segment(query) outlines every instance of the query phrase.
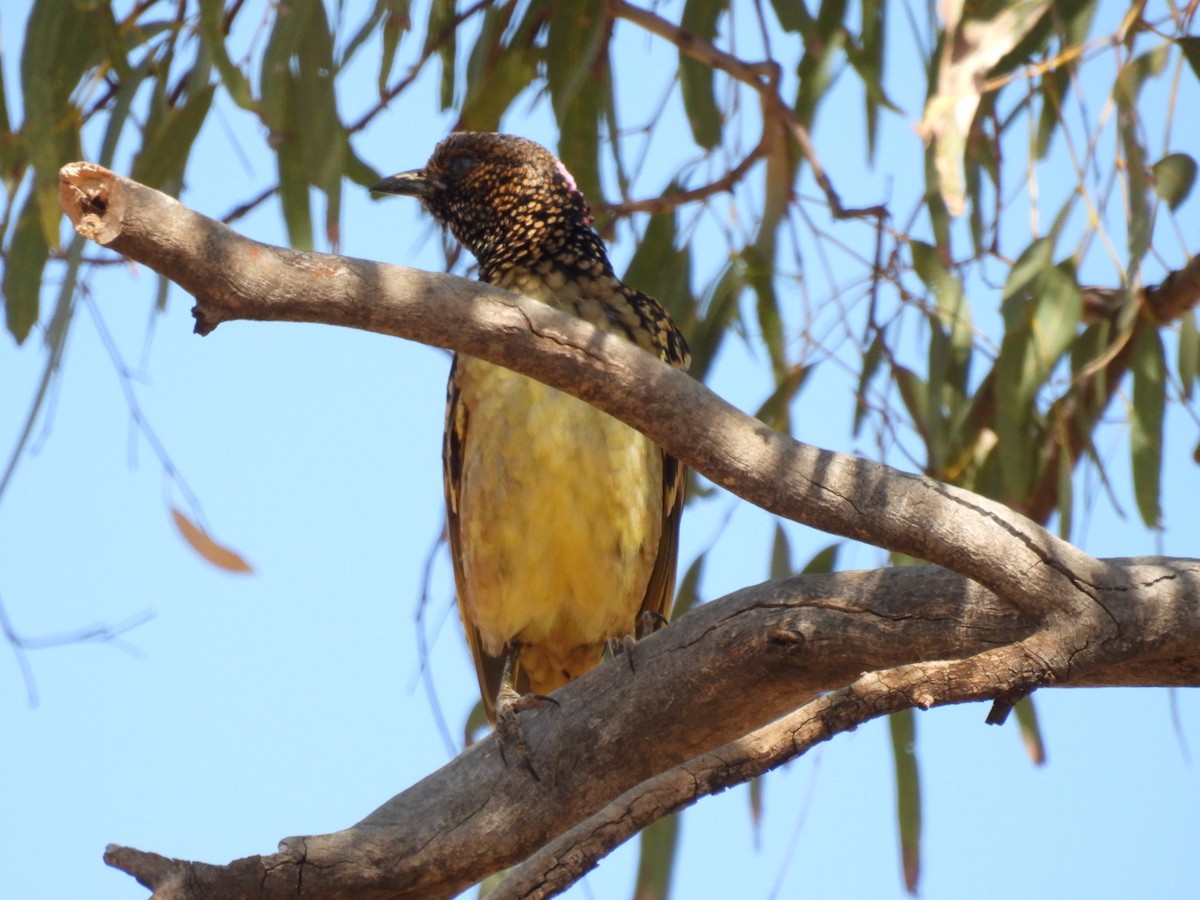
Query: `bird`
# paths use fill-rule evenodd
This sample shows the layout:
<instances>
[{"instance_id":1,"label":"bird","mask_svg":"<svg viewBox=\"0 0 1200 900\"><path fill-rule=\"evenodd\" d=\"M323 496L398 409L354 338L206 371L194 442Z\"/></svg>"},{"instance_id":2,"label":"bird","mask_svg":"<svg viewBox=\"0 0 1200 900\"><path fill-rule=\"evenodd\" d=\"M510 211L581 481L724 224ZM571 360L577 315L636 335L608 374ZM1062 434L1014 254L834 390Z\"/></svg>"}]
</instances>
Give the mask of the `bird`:
<instances>
[{"instance_id":1,"label":"bird","mask_svg":"<svg viewBox=\"0 0 1200 900\"><path fill-rule=\"evenodd\" d=\"M477 674L484 710L491 726L549 698L545 696L600 664L606 650L665 623L673 602L680 522L685 490L685 467L642 434L581 400L512 371L464 354L454 355L448 383L443 458L447 527L459 611ZM542 145L513 134L455 131L438 143L424 167L390 176L371 188L374 192L412 196L477 259L479 280L546 304L629 341L676 368L686 369L691 358L683 335L659 301L622 283L614 271L583 196L566 167Z\"/></svg>"}]
</instances>

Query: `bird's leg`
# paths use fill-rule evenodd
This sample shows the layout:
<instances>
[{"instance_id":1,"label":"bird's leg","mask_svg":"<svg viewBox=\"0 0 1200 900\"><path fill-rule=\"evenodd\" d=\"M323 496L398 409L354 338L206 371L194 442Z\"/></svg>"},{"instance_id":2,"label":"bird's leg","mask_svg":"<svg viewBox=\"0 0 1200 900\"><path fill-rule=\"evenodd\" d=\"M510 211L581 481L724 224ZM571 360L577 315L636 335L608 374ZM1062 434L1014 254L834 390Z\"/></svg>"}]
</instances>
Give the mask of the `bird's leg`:
<instances>
[{"instance_id":1,"label":"bird's leg","mask_svg":"<svg viewBox=\"0 0 1200 900\"><path fill-rule=\"evenodd\" d=\"M635 670L632 653L634 646L639 638L632 634L625 634L620 636L612 638L608 640L608 651L613 658L624 657L632 674Z\"/></svg>"},{"instance_id":2,"label":"bird's leg","mask_svg":"<svg viewBox=\"0 0 1200 900\"><path fill-rule=\"evenodd\" d=\"M507 765L506 745L511 743L517 760L528 770L535 780L541 780L531 763L527 744L517 716L520 712L548 702L557 706L558 702L551 697L537 693L520 694L516 688L516 666L522 647L522 643L514 641L506 647L500 686L496 698L496 722L495 731L502 760Z\"/></svg>"},{"instance_id":3,"label":"bird's leg","mask_svg":"<svg viewBox=\"0 0 1200 900\"><path fill-rule=\"evenodd\" d=\"M659 612L652 610L643 610L638 617L634 634L627 634L608 640L608 650L613 657L622 656L626 658L631 672L636 671L633 660L632 651L635 644L668 623L667 618Z\"/></svg>"},{"instance_id":4,"label":"bird's leg","mask_svg":"<svg viewBox=\"0 0 1200 900\"><path fill-rule=\"evenodd\" d=\"M637 625L637 640L641 640L653 633L655 631L667 625L669 621L666 616L659 612L654 610L643 610L638 618Z\"/></svg>"}]
</instances>

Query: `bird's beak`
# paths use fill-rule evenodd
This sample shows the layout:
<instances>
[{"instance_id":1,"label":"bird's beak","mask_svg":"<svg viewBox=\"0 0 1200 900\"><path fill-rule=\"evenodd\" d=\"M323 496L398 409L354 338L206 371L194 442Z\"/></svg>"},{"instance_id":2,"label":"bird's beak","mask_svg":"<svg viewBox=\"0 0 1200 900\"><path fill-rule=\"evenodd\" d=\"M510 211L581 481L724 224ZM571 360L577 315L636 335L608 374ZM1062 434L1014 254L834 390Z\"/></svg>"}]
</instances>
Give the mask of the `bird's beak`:
<instances>
[{"instance_id":1,"label":"bird's beak","mask_svg":"<svg viewBox=\"0 0 1200 900\"><path fill-rule=\"evenodd\" d=\"M413 196L422 198L426 197L435 190L444 187L441 183L428 177L423 170L412 170L392 175L371 187L371 192Z\"/></svg>"}]
</instances>

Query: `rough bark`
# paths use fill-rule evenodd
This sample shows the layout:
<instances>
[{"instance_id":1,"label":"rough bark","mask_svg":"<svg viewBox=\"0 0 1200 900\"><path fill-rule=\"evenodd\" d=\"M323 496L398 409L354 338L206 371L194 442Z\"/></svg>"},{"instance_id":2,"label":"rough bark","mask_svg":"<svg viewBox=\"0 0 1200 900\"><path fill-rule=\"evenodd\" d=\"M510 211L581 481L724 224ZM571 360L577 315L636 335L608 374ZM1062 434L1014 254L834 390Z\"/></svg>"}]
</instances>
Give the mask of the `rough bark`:
<instances>
[{"instance_id":1,"label":"rough bark","mask_svg":"<svg viewBox=\"0 0 1200 900\"><path fill-rule=\"evenodd\" d=\"M163 195L88 163L74 163L60 172L60 202L80 233L166 275L196 296L196 329L202 334L235 319L319 322L361 328L454 348L522 372L578 396L636 427L715 483L778 515L944 565L769 582L700 608L635 647L628 661L604 666L559 692L560 704L521 713L535 778L521 765L504 766L494 737L487 739L344 832L284 840L279 853L212 867L114 846L105 858L155 889L157 897L445 897L555 841L505 888L509 896L539 896L591 865L607 844L668 811L886 711L990 698L1005 705L1042 685L1200 685L1200 563L1176 560L1103 561L1092 558L1002 505L923 477L798 443L738 411L693 380L630 345L539 303L462 279L320 254L298 253L249 240Z\"/></svg>"}]
</instances>

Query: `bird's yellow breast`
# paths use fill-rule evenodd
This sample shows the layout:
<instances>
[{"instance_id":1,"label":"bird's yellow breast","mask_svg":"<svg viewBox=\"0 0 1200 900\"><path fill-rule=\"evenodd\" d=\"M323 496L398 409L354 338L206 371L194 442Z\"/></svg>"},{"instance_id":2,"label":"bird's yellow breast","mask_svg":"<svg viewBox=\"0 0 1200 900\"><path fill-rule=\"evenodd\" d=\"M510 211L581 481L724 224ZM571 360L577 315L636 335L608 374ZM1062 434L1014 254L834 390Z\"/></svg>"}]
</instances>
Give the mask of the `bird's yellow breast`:
<instances>
[{"instance_id":1,"label":"bird's yellow breast","mask_svg":"<svg viewBox=\"0 0 1200 900\"><path fill-rule=\"evenodd\" d=\"M478 630L482 647L489 655L501 655L506 644L519 640L525 647L520 661L534 692L548 692L597 664L604 641L633 632L657 553L662 524L662 462L660 450L641 434L585 403L528 378L474 358L459 357L455 376L467 419L457 511L461 530L462 568L461 602L464 619Z\"/></svg>"}]
</instances>

